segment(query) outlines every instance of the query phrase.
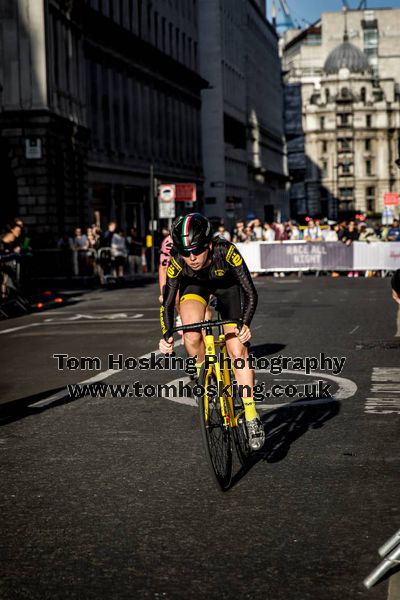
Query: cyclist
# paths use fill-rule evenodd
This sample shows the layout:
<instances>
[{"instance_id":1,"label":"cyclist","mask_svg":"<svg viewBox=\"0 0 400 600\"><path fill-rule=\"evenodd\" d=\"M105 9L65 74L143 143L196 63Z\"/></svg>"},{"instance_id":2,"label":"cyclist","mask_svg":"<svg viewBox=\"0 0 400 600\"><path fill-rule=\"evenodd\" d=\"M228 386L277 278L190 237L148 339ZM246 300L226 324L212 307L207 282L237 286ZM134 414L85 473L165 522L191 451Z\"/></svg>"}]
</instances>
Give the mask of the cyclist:
<instances>
[{"instance_id":1,"label":"cyclist","mask_svg":"<svg viewBox=\"0 0 400 600\"><path fill-rule=\"evenodd\" d=\"M239 252L235 246L221 237L213 238L211 225L207 218L197 212L175 219L171 232L174 245L171 252L171 259L167 272L167 277L160 314L161 329L164 337L160 341L159 350L164 353L171 353L174 347L173 338L170 334L173 324L175 299L178 292L180 296L180 312L183 325L204 320L206 308L211 293L217 298L222 320L242 321L240 330L234 325L225 325L224 330L228 353L232 360L242 358L246 366L242 369L236 369L235 374L238 384L243 386L244 395L243 400L250 447L255 450L261 449L265 440L265 433L252 396L247 391L253 389L254 381L254 372L248 365L248 350L245 345L251 338L251 331L249 327L257 306L257 293L248 269ZM184 333L184 344L189 356L196 356L198 370L203 363L205 351L203 337L201 331L189 331Z\"/></svg>"}]
</instances>

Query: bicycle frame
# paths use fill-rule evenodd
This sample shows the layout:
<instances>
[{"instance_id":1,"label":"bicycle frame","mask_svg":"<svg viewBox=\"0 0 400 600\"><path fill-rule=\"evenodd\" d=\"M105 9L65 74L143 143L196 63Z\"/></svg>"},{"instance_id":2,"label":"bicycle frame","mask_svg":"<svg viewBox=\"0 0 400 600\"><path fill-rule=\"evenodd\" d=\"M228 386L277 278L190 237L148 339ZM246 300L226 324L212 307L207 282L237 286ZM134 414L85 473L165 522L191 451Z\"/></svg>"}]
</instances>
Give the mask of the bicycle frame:
<instances>
[{"instance_id":1,"label":"bicycle frame","mask_svg":"<svg viewBox=\"0 0 400 600\"><path fill-rule=\"evenodd\" d=\"M225 324L232 324L232 321L205 321L205 322L182 326L177 327L172 330L172 333L179 330L205 329L205 334L204 338L205 344L205 356L216 356L216 349L218 348L223 356L223 367L222 371L218 360L215 364L210 364L205 375L206 384L214 371L217 380L218 390L219 391L221 382L224 388L228 387L229 391L226 395L218 394L221 408L221 414L223 415L225 427L238 427L238 422L244 412L243 410L235 414L233 403L233 394L231 376L228 366L228 353L226 345L225 334L220 332L217 340L211 331L213 326L221 326ZM208 423L208 404L209 398L206 393L205 412L205 419ZM237 326L241 323L233 323Z\"/></svg>"}]
</instances>

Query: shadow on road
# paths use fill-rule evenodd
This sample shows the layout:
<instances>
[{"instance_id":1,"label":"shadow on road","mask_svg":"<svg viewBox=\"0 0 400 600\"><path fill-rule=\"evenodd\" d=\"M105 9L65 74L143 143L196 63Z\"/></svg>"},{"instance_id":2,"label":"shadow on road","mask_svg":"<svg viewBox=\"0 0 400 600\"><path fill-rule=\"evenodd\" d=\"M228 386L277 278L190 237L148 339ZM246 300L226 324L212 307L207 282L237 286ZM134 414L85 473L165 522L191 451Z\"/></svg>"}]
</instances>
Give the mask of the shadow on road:
<instances>
[{"instance_id":1,"label":"shadow on road","mask_svg":"<svg viewBox=\"0 0 400 600\"><path fill-rule=\"evenodd\" d=\"M75 400L69 397L66 391L64 396L48 405L48 406L30 408L30 405L49 397L65 389L65 385L56 388L43 391L39 393L14 400L0 405L0 427L32 415L36 415L46 410L47 410Z\"/></svg>"},{"instance_id":2,"label":"shadow on road","mask_svg":"<svg viewBox=\"0 0 400 600\"><path fill-rule=\"evenodd\" d=\"M340 402L334 399L328 400L315 398L315 405L311 403L307 405L296 406L296 402L276 409L266 415L262 419L266 435L266 440L263 449L249 457L249 458L232 479L231 488L237 483L250 471L253 466L261 461L273 463L283 460L287 455L293 443L310 429L317 429L323 427L325 423L339 414L340 410Z\"/></svg>"},{"instance_id":3,"label":"shadow on road","mask_svg":"<svg viewBox=\"0 0 400 600\"><path fill-rule=\"evenodd\" d=\"M250 350L250 354L257 358L257 359L266 356L270 355L275 354L282 351L286 346L286 345L278 343L271 343L269 344L260 344L255 346L251 346Z\"/></svg>"}]
</instances>

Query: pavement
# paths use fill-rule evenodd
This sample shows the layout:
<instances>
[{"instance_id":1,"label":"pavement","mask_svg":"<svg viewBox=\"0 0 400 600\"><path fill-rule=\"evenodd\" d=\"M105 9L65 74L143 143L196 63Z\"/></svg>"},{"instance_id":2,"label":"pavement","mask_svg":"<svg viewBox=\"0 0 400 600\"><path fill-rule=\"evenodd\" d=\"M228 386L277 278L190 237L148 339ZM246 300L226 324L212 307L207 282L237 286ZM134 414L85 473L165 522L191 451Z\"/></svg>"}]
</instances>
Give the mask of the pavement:
<instances>
[{"instance_id":1,"label":"pavement","mask_svg":"<svg viewBox=\"0 0 400 600\"><path fill-rule=\"evenodd\" d=\"M369 591L361 583L380 561L377 550L400 526L398 495L400 456L399 447L400 377L397 305L390 298L390 280L307 277L256 278L260 304L252 324L254 356L268 358L345 357L344 369L336 374L320 365L308 375L290 368L280 373L257 372L257 381L267 385L298 385L322 380L332 386L333 399L269 398L260 405L267 438L263 451L243 470L235 462L235 484L226 494L216 490L205 461L195 404L188 398L87 396L73 400L67 394L66 385L81 382L163 384L186 376L182 371L129 369L109 370L108 356L145 357L157 349L159 337L157 287L149 282L135 288L91 291L75 297L69 306L0 322L2 373L0 385L0 461L2 477L0 492L0 599L190 599L351 600L355 599L400 600L398 573L393 572ZM97 369L88 369L88 362L63 361L62 370L54 354L79 358L98 357ZM177 346L177 356L184 356L182 346Z\"/></svg>"}]
</instances>

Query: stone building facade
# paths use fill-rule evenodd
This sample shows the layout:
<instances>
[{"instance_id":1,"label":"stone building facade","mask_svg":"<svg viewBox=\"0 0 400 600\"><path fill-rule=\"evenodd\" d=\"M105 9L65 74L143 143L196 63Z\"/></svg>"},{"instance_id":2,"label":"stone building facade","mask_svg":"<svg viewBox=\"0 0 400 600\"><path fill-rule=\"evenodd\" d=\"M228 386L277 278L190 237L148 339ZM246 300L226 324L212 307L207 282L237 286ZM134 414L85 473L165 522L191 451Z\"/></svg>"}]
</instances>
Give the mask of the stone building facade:
<instances>
[{"instance_id":1,"label":"stone building facade","mask_svg":"<svg viewBox=\"0 0 400 600\"><path fill-rule=\"evenodd\" d=\"M283 93L277 35L265 16L265 3L252 0L202 0L199 12L199 55L200 73L210 86L202 91L202 131L205 208L206 214L224 219L229 223L250 213L271 220L278 215L288 215L288 202L285 148L283 124Z\"/></svg>"},{"instance_id":2,"label":"stone building facade","mask_svg":"<svg viewBox=\"0 0 400 600\"><path fill-rule=\"evenodd\" d=\"M1 220L3 225L16 215L23 217L27 225L39 232L59 234L76 226L115 218L123 227L136 226L144 233L149 217L150 164L159 181L196 182L201 193L202 182L200 94L206 83L198 74L198 34L196 0L180 3L134 0L3 0L0 7L0 159L5 182L0 201Z\"/></svg>"},{"instance_id":3,"label":"stone building facade","mask_svg":"<svg viewBox=\"0 0 400 600\"><path fill-rule=\"evenodd\" d=\"M285 72L286 128L288 147L289 168L292 178L291 200L293 212L297 215L322 215L334 218L350 216L357 212L374 215L382 212L385 192L400 192L400 175L395 163L398 154L400 123L400 10L383 9L379 10L351 11L343 13L324 13L318 23L286 40L283 50L283 67Z\"/></svg>"}]
</instances>

